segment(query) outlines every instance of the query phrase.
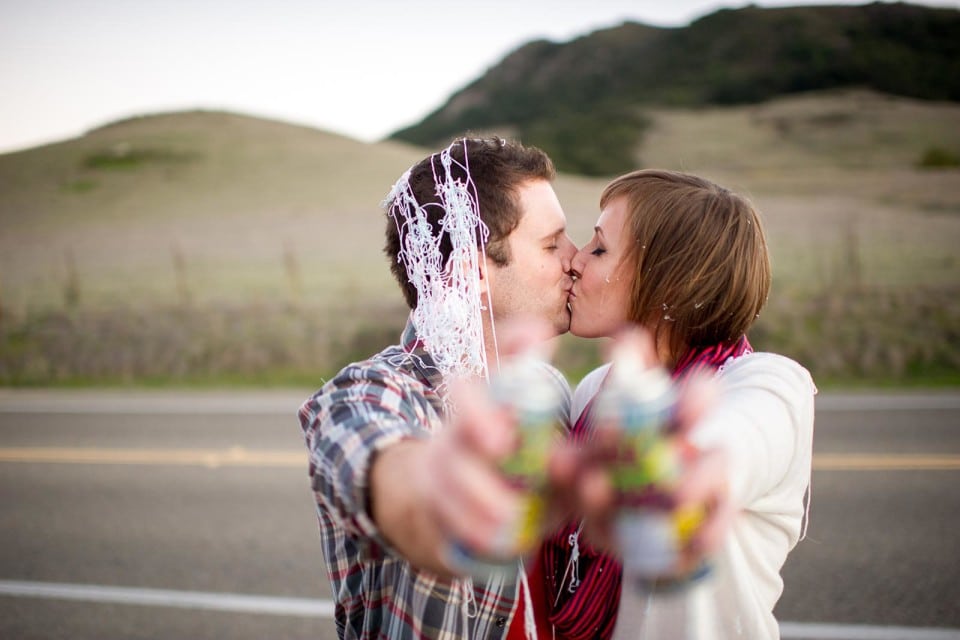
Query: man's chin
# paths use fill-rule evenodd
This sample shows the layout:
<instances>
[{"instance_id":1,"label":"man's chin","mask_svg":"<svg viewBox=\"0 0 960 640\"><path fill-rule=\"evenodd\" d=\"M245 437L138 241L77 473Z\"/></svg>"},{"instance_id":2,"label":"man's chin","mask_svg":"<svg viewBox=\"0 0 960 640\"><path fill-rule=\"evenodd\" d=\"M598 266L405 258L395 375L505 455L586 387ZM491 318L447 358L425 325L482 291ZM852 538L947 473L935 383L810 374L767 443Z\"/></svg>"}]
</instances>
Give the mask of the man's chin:
<instances>
[{"instance_id":1,"label":"man's chin","mask_svg":"<svg viewBox=\"0 0 960 640\"><path fill-rule=\"evenodd\" d=\"M560 315L555 325L555 330L558 335L562 335L571 331L572 321L572 313L567 306Z\"/></svg>"}]
</instances>

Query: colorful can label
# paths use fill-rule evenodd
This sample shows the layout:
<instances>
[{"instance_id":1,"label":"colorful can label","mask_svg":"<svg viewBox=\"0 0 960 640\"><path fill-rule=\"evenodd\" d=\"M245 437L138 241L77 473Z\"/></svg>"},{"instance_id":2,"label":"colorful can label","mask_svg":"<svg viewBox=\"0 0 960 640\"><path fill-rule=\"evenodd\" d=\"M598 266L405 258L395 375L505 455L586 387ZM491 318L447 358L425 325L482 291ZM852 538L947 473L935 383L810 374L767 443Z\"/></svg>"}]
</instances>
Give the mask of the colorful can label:
<instances>
[{"instance_id":1,"label":"colorful can label","mask_svg":"<svg viewBox=\"0 0 960 640\"><path fill-rule=\"evenodd\" d=\"M676 392L669 374L662 367L645 367L628 353L618 353L598 398L597 410L600 421L617 424L622 430L622 438L610 473L620 507L615 526L615 533L626 576L632 579L655 579L670 575L676 570L682 550L703 519L703 508L676 509L667 497L682 473L683 457L678 445L669 435L676 404Z\"/></svg>"},{"instance_id":2,"label":"colorful can label","mask_svg":"<svg viewBox=\"0 0 960 640\"><path fill-rule=\"evenodd\" d=\"M459 569L477 576L487 576L494 572L515 569L519 558L533 550L541 538L545 507L544 495L547 461L551 447L559 435L558 411L562 398L561 389L548 372L545 363L530 355L522 355L505 363L497 375L491 377L490 390L494 402L513 411L517 428L517 445L515 450L501 465L505 480L519 492L521 507L516 519L506 527L494 546L498 550L493 557L479 556L462 545L454 545L455 560Z\"/></svg>"}]
</instances>

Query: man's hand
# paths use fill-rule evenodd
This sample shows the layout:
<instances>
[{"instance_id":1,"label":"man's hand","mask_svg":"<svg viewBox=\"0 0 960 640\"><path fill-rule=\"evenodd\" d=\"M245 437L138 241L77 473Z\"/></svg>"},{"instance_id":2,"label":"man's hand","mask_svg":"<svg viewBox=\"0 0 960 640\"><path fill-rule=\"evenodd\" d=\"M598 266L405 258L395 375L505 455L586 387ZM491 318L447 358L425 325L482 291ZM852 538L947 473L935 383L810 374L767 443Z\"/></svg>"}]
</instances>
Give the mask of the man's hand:
<instances>
[{"instance_id":1,"label":"man's hand","mask_svg":"<svg viewBox=\"0 0 960 640\"><path fill-rule=\"evenodd\" d=\"M510 412L494 404L483 380L453 384L448 400L455 409L453 417L439 432L424 440L406 440L385 449L375 458L370 471L372 514L382 533L393 546L415 566L445 575L461 574L465 568L456 564L450 554L454 544L480 557L507 558L515 551L513 538L522 515L520 493L508 485L499 465L515 450L518 434ZM501 330L501 352L505 356L538 346L545 338L544 331L535 323L517 323Z\"/></svg>"}]
</instances>

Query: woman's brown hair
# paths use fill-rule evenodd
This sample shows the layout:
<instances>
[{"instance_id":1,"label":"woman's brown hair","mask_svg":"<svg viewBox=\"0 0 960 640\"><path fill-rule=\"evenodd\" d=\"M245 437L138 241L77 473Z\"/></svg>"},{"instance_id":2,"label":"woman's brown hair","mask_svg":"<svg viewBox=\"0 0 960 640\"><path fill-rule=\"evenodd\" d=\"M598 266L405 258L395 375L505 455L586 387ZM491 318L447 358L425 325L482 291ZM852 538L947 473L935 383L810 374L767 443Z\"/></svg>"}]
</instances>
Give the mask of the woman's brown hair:
<instances>
[{"instance_id":1,"label":"woman's brown hair","mask_svg":"<svg viewBox=\"0 0 960 640\"><path fill-rule=\"evenodd\" d=\"M614 199L625 197L628 211L624 232L628 245L624 260L636 267L629 270L633 277L629 315L630 319L652 330L658 343L667 339L671 357L676 361L686 349L736 341L750 328L767 300L771 282L771 268L764 232L758 213L748 200L703 178L683 173L660 170L640 170L618 177L605 188L600 201L601 209Z\"/></svg>"}]
</instances>

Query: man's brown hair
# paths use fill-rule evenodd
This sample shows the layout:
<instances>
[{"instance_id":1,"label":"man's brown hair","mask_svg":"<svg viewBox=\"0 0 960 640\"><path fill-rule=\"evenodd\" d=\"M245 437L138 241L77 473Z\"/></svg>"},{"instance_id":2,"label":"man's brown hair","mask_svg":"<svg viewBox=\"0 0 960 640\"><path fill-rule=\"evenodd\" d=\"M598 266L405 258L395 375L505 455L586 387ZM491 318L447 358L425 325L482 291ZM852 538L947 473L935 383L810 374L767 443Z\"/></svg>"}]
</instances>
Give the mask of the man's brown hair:
<instances>
[{"instance_id":1,"label":"man's brown hair","mask_svg":"<svg viewBox=\"0 0 960 640\"><path fill-rule=\"evenodd\" d=\"M555 169L549 157L540 149L497 138L457 138L450 149L454 161L450 169L454 178L466 183L467 175L463 165L469 167L469 177L475 186L480 218L488 228L489 234L485 249L486 255L499 266L508 265L511 259L507 238L519 224L522 214L519 201L518 189L523 183L533 180L552 180L555 176ZM439 154L433 154L417 163L410 169L409 184L419 206L440 202L437 192L437 182L443 183L447 173L441 163ZM401 248L401 240L396 221L389 215L395 203L391 200L385 203L387 215L385 253L391 261L391 271L402 288L407 305L412 309L417 306L417 290L410 281L404 265L398 258ZM440 220L444 214L439 206L426 208L434 234L438 233ZM444 267L451 253L451 243L445 238L440 246Z\"/></svg>"},{"instance_id":2,"label":"man's brown hair","mask_svg":"<svg viewBox=\"0 0 960 640\"><path fill-rule=\"evenodd\" d=\"M677 172L657 170L639 170L617 178L605 188L600 201L601 209L616 198L625 198L628 212L624 227L627 249L624 259L634 266L629 318L653 331L657 341L667 339L671 358L678 359L686 349L736 341L750 328L766 302L771 284L771 267L764 231L757 211L747 199L700 177Z\"/></svg>"}]
</instances>

